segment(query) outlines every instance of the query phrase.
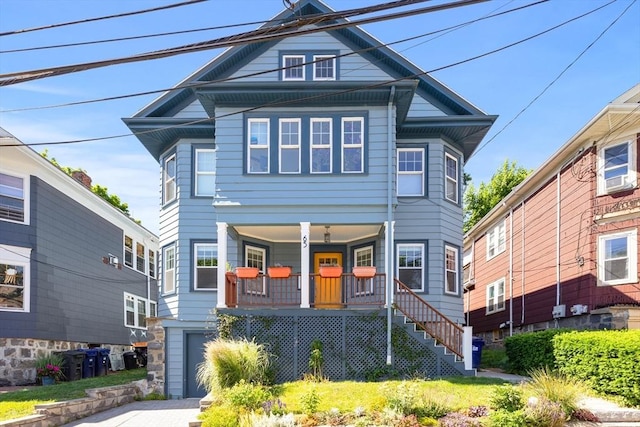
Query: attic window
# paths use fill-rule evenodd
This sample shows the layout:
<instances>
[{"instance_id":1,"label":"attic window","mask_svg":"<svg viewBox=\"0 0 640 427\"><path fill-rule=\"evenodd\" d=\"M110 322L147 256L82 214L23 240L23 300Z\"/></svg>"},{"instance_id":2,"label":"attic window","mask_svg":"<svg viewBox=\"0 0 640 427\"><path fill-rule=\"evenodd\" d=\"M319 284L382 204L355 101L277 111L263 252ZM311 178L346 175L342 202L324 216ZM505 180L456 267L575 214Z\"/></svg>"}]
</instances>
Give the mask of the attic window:
<instances>
[{"instance_id":1,"label":"attic window","mask_svg":"<svg viewBox=\"0 0 640 427\"><path fill-rule=\"evenodd\" d=\"M335 64L336 60L335 56L317 55L313 57L314 67L314 71L313 80L336 80L335 71Z\"/></svg>"},{"instance_id":2,"label":"attic window","mask_svg":"<svg viewBox=\"0 0 640 427\"><path fill-rule=\"evenodd\" d=\"M283 69L282 72L283 80L305 80L305 66L304 68L305 56L303 55L284 55L282 58L282 65Z\"/></svg>"}]
</instances>

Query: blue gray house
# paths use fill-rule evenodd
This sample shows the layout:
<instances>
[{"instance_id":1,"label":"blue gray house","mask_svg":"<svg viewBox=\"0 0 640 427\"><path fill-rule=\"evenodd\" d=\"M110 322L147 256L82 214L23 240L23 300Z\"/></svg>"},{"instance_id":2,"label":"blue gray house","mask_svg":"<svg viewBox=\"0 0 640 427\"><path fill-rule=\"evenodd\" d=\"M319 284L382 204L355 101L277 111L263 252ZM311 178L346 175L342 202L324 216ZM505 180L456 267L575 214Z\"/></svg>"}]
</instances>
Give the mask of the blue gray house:
<instances>
[{"instance_id":1,"label":"blue gray house","mask_svg":"<svg viewBox=\"0 0 640 427\"><path fill-rule=\"evenodd\" d=\"M160 256L161 291L159 314L164 332L165 390L170 396L199 396L201 392L193 380L204 342L215 336L219 313L235 316L234 333L268 343L279 356L276 371L277 380L297 379L306 371L310 344L315 338L324 341L325 374L331 378L363 378L389 365L403 372L422 372L430 376L474 373L461 362L471 341L464 345L461 276L463 165L497 118L486 114L358 27L327 28L304 22L309 16L333 11L318 0L301 0L266 23L264 29L297 20L302 33L231 47L125 121L161 167ZM410 336L411 352L398 351L398 336ZM374 267L374 273L361 273L356 267ZM338 18L325 25L348 22Z\"/></svg>"},{"instance_id":2,"label":"blue gray house","mask_svg":"<svg viewBox=\"0 0 640 427\"><path fill-rule=\"evenodd\" d=\"M72 177L0 127L0 385L20 385L33 383L35 379L35 359L40 355L92 346L110 349L115 355L130 350L133 343L146 342L146 318L157 313L157 283L156 274L158 238L125 214L91 191L91 179L81 170Z\"/></svg>"}]
</instances>

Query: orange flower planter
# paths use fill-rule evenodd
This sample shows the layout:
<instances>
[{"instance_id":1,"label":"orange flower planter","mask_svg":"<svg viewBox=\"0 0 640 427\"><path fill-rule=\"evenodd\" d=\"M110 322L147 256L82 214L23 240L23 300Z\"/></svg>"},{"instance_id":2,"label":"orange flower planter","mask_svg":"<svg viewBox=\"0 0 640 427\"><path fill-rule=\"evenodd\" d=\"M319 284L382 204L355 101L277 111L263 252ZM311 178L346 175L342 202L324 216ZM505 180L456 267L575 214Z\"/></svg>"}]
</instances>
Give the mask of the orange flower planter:
<instances>
[{"instance_id":1,"label":"orange flower planter","mask_svg":"<svg viewBox=\"0 0 640 427\"><path fill-rule=\"evenodd\" d=\"M375 276L376 272L376 267L374 266L355 266L357 267L353 267L352 271L355 277L362 278L371 278Z\"/></svg>"},{"instance_id":2,"label":"orange flower planter","mask_svg":"<svg viewBox=\"0 0 640 427\"><path fill-rule=\"evenodd\" d=\"M291 274L292 270L292 268L291 267L283 266L276 266L272 267L268 267L268 274L270 278L289 278Z\"/></svg>"},{"instance_id":3,"label":"orange flower planter","mask_svg":"<svg viewBox=\"0 0 640 427\"><path fill-rule=\"evenodd\" d=\"M342 266L321 266L319 270L320 276L324 278L337 278L341 277L343 270Z\"/></svg>"},{"instance_id":4,"label":"orange flower planter","mask_svg":"<svg viewBox=\"0 0 640 427\"><path fill-rule=\"evenodd\" d=\"M238 278L255 278L257 277L259 272L258 268L252 267L236 267L236 274Z\"/></svg>"}]
</instances>

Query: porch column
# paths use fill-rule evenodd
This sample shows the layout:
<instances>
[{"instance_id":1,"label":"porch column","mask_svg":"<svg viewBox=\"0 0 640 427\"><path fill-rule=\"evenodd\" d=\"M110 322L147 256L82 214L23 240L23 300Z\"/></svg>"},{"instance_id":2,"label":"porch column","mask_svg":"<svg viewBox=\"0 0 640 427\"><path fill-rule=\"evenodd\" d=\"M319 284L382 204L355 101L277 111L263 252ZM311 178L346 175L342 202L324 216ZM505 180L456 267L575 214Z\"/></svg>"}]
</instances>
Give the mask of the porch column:
<instances>
[{"instance_id":1,"label":"porch column","mask_svg":"<svg viewBox=\"0 0 640 427\"><path fill-rule=\"evenodd\" d=\"M226 279L227 251L227 223L223 222L218 222L217 225L218 265L217 274L217 301L216 308L226 308Z\"/></svg>"},{"instance_id":2,"label":"porch column","mask_svg":"<svg viewBox=\"0 0 640 427\"><path fill-rule=\"evenodd\" d=\"M301 222L300 225L301 238L300 242L301 270L301 308L310 308L310 287L309 278L310 268L309 264L310 244L310 222Z\"/></svg>"},{"instance_id":3,"label":"porch column","mask_svg":"<svg viewBox=\"0 0 640 427\"><path fill-rule=\"evenodd\" d=\"M463 358L464 362L465 370L469 370L473 369L472 360L473 362L473 351L472 346L473 340L472 342L473 328L470 326L464 326L463 329Z\"/></svg>"}]
</instances>

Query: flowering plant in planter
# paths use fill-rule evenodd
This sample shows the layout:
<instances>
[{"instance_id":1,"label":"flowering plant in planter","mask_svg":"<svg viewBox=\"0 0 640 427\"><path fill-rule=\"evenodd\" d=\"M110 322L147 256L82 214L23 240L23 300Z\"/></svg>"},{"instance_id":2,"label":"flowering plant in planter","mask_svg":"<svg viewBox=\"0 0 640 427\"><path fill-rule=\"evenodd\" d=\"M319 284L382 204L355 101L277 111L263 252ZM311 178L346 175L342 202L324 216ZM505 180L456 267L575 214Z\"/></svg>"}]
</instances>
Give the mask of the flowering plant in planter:
<instances>
[{"instance_id":1,"label":"flowering plant in planter","mask_svg":"<svg viewBox=\"0 0 640 427\"><path fill-rule=\"evenodd\" d=\"M57 381L64 379L64 375L61 368L63 363L63 358L58 355L53 354L45 356L41 356L36 359L36 377L42 380L42 379L47 377Z\"/></svg>"}]
</instances>

